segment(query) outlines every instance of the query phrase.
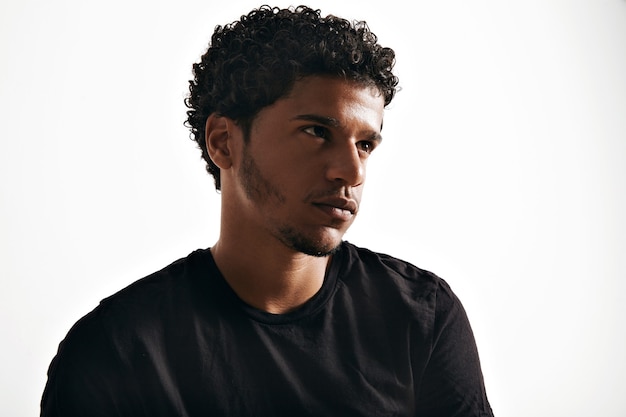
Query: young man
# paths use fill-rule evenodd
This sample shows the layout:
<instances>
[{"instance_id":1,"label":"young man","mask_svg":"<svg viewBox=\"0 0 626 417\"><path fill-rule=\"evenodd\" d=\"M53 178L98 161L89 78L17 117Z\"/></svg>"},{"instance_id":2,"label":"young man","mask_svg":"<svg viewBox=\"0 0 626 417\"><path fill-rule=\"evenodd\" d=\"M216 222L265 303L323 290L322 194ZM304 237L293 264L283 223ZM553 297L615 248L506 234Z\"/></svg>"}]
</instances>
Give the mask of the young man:
<instances>
[{"instance_id":1,"label":"young man","mask_svg":"<svg viewBox=\"0 0 626 417\"><path fill-rule=\"evenodd\" d=\"M285 10L263 7L224 27L217 27L208 50L194 69L195 78L190 83L188 123L222 197L221 235L210 249L199 250L106 299L72 328L52 363L42 402L43 416L353 416L491 416L474 339L463 308L446 283L434 275L395 258L361 249L341 240L358 213L367 160L380 143L384 108L395 95L397 79L392 73L394 52L380 46L364 23L355 24L303 7Z\"/></svg>"}]
</instances>

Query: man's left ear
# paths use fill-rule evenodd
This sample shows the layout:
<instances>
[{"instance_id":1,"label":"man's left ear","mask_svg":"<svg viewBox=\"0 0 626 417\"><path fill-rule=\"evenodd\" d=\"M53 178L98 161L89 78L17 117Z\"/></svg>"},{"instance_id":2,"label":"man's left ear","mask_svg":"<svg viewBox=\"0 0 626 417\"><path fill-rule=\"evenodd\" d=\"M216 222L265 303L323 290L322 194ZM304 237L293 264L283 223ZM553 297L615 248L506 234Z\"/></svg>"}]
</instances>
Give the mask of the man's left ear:
<instances>
[{"instance_id":1,"label":"man's left ear","mask_svg":"<svg viewBox=\"0 0 626 417\"><path fill-rule=\"evenodd\" d=\"M209 155L212 161L221 169L226 169L231 167L233 162L232 160L233 150L232 135L236 126L232 119L213 113L207 118L205 129L205 144Z\"/></svg>"}]
</instances>

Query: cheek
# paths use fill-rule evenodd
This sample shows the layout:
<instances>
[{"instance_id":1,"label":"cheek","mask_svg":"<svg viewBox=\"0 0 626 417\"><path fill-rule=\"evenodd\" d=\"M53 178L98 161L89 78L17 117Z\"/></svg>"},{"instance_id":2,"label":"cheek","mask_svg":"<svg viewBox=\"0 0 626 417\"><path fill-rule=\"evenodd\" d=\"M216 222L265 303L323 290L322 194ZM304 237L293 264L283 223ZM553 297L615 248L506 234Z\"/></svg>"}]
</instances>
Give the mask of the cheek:
<instances>
[{"instance_id":1,"label":"cheek","mask_svg":"<svg viewBox=\"0 0 626 417\"><path fill-rule=\"evenodd\" d=\"M316 177L323 176L323 166L315 161L312 155L301 156L291 154L274 157L263 162L264 166L264 171L276 181L277 183L296 186L310 181Z\"/></svg>"}]
</instances>

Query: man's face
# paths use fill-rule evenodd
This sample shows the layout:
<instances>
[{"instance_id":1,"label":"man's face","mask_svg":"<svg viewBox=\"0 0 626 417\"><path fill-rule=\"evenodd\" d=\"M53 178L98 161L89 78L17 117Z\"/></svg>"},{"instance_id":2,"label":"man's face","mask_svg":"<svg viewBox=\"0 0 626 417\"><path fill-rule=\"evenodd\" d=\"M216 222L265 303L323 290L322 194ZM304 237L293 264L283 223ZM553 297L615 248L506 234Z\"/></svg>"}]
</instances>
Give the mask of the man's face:
<instances>
[{"instance_id":1,"label":"man's face","mask_svg":"<svg viewBox=\"0 0 626 417\"><path fill-rule=\"evenodd\" d=\"M345 80L314 76L297 81L288 96L261 110L252 124L248 143L242 146L236 173L236 181L246 222L263 231L259 236L266 234L295 251L315 256L326 256L336 249L357 214L364 184L366 163L371 153L381 141L380 133L385 99L374 89Z\"/></svg>"}]
</instances>

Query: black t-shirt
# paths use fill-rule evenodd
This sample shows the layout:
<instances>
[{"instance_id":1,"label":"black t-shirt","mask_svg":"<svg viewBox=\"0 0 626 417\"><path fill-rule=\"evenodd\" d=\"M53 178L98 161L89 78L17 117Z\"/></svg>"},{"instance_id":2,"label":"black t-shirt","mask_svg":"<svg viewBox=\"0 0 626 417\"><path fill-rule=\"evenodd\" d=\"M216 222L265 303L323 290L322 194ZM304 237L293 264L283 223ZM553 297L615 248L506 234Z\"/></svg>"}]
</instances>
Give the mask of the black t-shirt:
<instances>
[{"instance_id":1,"label":"black t-shirt","mask_svg":"<svg viewBox=\"0 0 626 417\"><path fill-rule=\"evenodd\" d=\"M257 310L240 300L221 275L209 250L199 250L111 296L72 327L51 364L42 401L42 416L419 416L493 416L485 392L476 345L463 307L445 282L433 274L392 257L367 251L344 242L332 259L321 290L297 311L278 315Z\"/></svg>"}]
</instances>

